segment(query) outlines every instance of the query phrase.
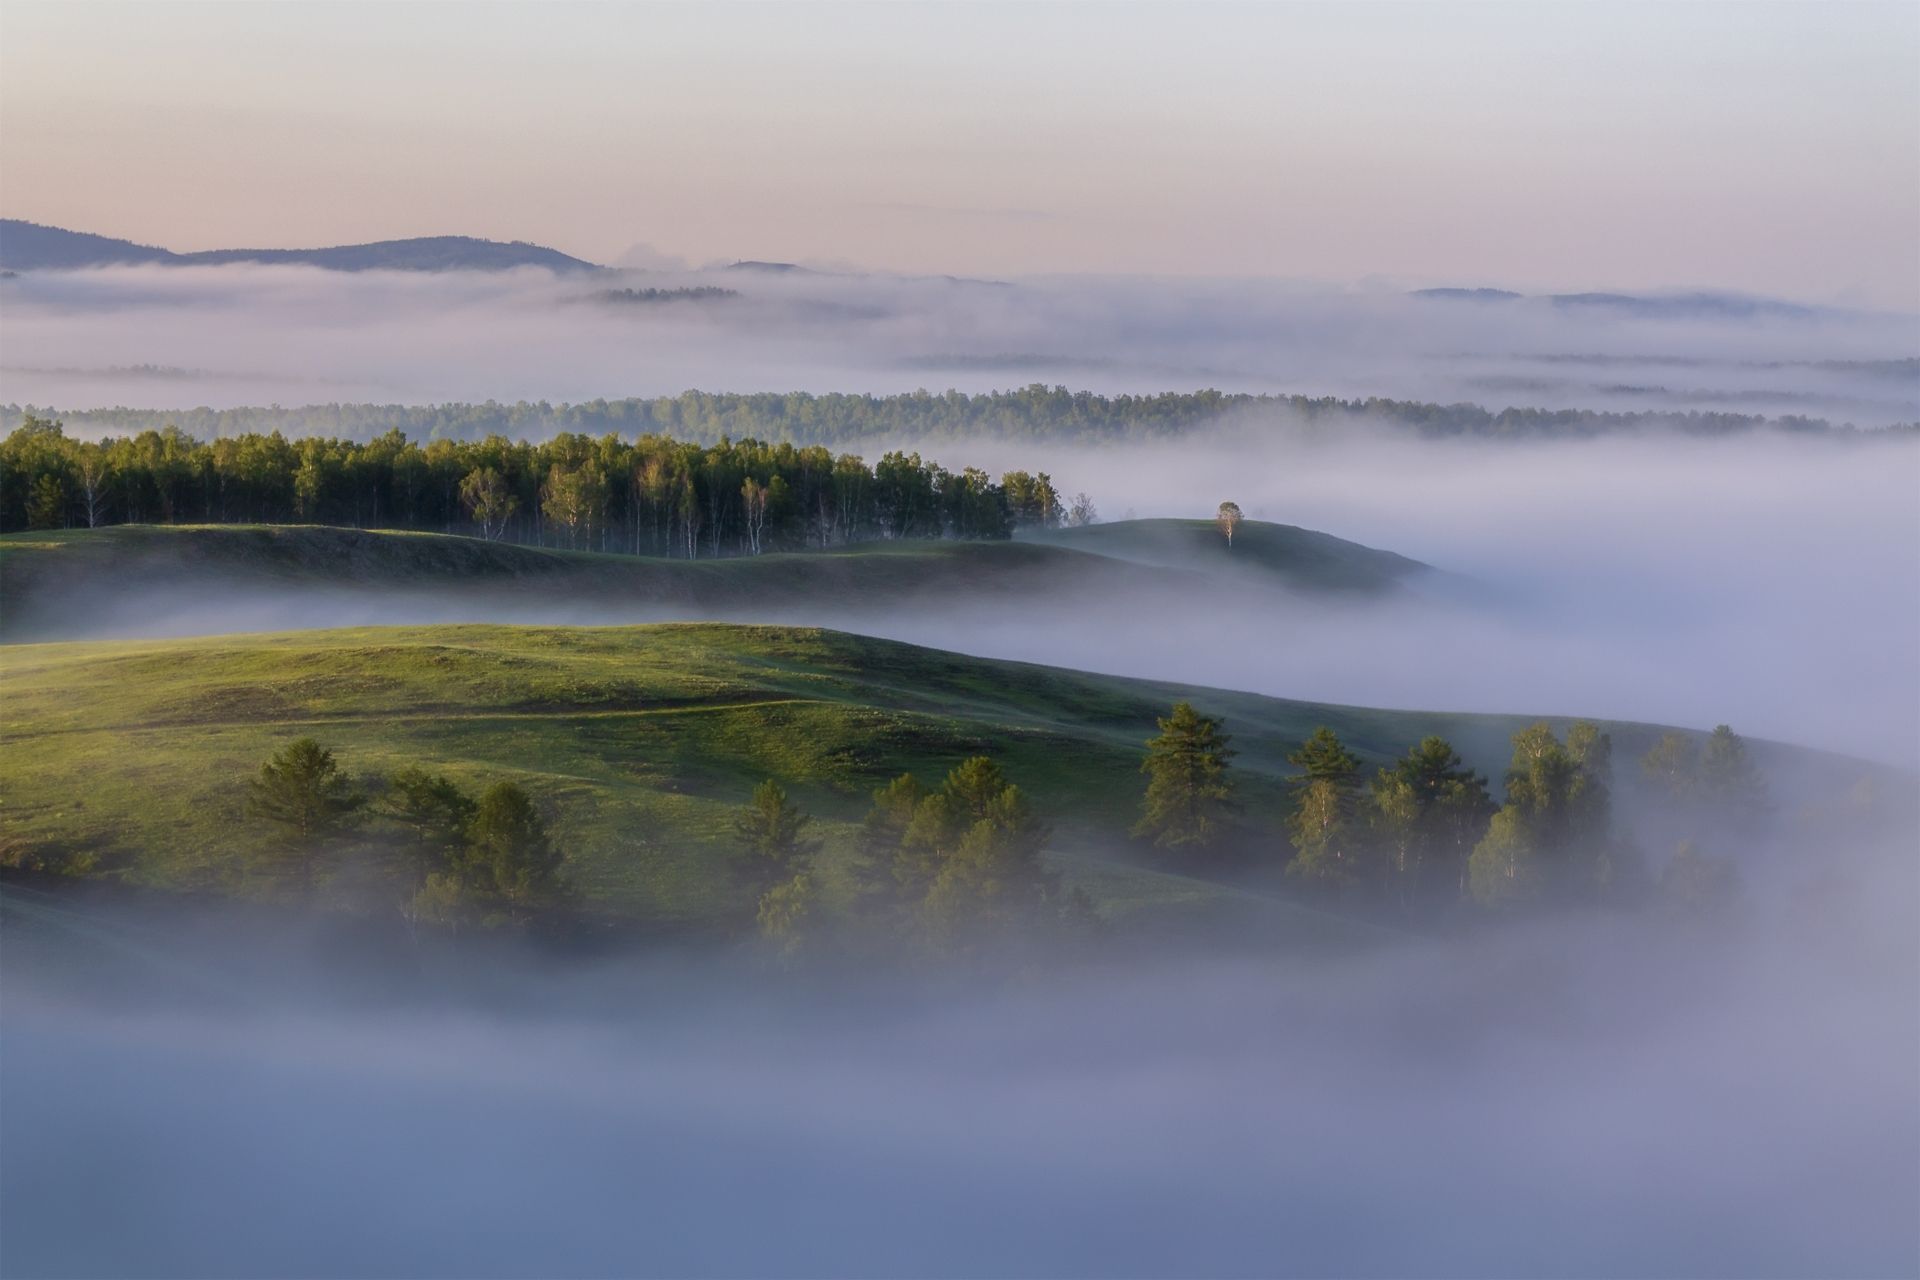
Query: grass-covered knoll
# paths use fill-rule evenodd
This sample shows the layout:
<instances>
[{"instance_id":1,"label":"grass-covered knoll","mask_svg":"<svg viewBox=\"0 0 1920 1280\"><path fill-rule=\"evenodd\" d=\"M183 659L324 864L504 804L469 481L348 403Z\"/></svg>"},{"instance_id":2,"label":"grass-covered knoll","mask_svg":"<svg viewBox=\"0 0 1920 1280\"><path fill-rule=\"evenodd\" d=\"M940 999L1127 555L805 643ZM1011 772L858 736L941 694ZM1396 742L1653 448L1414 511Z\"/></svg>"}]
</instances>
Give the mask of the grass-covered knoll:
<instances>
[{"instance_id":1,"label":"grass-covered knoll","mask_svg":"<svg viewBox=\"0 0 1920 1280\"><path fill-rule=\"evenodd\" d=\"M1330 724L1363 756L1380 761L1428 733L1446 734L1481 768L1498 770L1517 719L1331 707L987 660L827 631L773 627L672 624L624 628L423 627L359 629L189 640L18 645L0 649L0 783L8 848L53 862L76 853L137 883L267 894L256 854L264 834L245 814L246 784L270 752L306 734L332 747L350 772L384 774L419 764L476 789L506 779L526 787L550 815L574 883L591 906L622 915L700 925L736 916L743 904L730 867L733 813L762 779L777 778L823 825L822 879L829 894L844 894L852 833L874 787L907 770L933 785L954 764L977 753L995 757L1056 829L1050 857L1108 913L1291 909L1184 875L1133 847L1124 834L1139 805L1141 744L1177 696L1226 719L1240 754L1241 797L1255 821L1273 815L1275 868L1287 853L1278 831L1286 753L1317 724ZM1623 750L1637 750L1650 733L1619 729Z\"/></svg>"},{"instance_id":2,"label":"grass-covered knoll","mask_svg":"<svg viewBox=\"0 0 1920 1280\"><path fill-rule=\"evenodd\" d=\"M1379 591L1429 569L1421 562L1308 529L1259 521L1240 521L1230 543L1212 520L1144 519L1049 530L1022 531L1022 539L1165 568L1212 573L1247 573L1272 575L1288 586L1312 590Z\"/></svg>"},{"instance_id":3,"label":"grass-covered knoll","mask_svg":"<svg viewBox=\"0 0 1920 1280\"><path fill-rule=\"evenodd\" d=\"M0 635L12 641L80 637L105 627L136 631L155 608L179 610L219 596L228 600L276 590L403 593L414 606L480 594L526 609L541 607L689 611L710 616L736 616L781 608L890 609L951 602L960 594L1049 601L1078 593L1105 598L1132 589L1180 589L1185 581L1177 573L1064 548L1023 543L898 540L815 551L694 561L538 548L448 535L309 526L239 525L127 526L0 535Z\"/></svg>"}]
</instances>

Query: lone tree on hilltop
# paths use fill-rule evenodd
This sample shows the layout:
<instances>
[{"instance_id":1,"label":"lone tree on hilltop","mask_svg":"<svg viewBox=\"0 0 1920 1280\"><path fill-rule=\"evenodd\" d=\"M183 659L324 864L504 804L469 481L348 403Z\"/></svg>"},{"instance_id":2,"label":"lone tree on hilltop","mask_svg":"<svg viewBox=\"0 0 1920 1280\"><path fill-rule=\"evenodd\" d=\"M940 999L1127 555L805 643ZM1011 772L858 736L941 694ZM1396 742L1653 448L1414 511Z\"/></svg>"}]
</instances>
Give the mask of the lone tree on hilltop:
<instances>
[{"instance_id":1,"label":"lone tree on hilltop","mask_svg":"<svg viewBox=\"0 0 1920 1280\"><path fill-rule=\"evenodd\" d=\"M1161 734L1149 740L1140 771L1149 775L1141 816L1132 829L1135 835L1149 837L1157 847L1209 850L1223 834L1232 810L1228 762L1236 752L1229 748L1230 736L1221 731L1221 720L1200 715L1189 702L1176 703L1169 717L1156 720Z\"/></svg>"},{"instance_id":2,"label":"lone tree on hilltop","mask_svg":"<svg viewBox=\"0 0 1920 1280\"><path fill-rule=\"evenodd\" d=\"M1227 500L1219 505L1215 518L1216 526L1224 536L1230 549L1236 531L1243 519L1242 511L1236 503Z\"/></svg>"}]
</instances>

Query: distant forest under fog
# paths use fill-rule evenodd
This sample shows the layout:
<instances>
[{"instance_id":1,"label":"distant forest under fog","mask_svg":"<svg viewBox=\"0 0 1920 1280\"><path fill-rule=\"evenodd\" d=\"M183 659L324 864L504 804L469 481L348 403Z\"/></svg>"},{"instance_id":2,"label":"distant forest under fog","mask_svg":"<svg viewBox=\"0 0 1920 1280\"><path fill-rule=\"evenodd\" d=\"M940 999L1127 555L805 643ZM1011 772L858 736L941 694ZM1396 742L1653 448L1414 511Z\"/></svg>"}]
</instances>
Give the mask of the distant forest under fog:
<instances>
[{"instance_id":1,"label":"distant forest under fog","mask_svg":"<svg viewBox=\"0 0 1920 1280\"><path fill-rule=\"evenodd\" d=\"M560 403L341 404L160 410L116 407L74 410L11 404L0 406L0 430L14 430L30 416L58 417L75 436L123 435L173 426L203 440L259 433L369 441L397 429L413 440L543 439L562 432L632 437L653 433L699 444L744 438L800 444L852 444L866 439L930 441L987 438L1078 441L1138 441L1176 438L1232 415L1282 418L1308 429L1393 428L1429 438L1570 439L1639 432L1718 436L1768 429L1811 434L1876 436L1920 431L1920 423L1870 431L1799 416L1768 417L1733 413L1607 412L1578 409L1503 408L1397 400L1192 392L1110 396L1037 384L1020 389L977 394L917 391L898 395L686 392L677 396Z\"/></svg>"}]
</instances>

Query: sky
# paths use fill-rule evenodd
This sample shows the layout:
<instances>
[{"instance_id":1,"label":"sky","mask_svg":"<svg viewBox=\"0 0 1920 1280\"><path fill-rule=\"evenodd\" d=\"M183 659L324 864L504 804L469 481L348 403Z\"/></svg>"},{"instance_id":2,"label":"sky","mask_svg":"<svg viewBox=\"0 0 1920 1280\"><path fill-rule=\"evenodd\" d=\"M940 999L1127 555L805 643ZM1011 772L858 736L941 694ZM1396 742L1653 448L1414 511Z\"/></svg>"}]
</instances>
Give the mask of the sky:
<instances>
[{"instance_id":1,"label":"sky","mask_svg":"<svg viewBox=\"0 0 1920 1280\"><path fill-rule=\"evenodd\" d=\"M1920 5L1888 4L809 5L105 3L10 1L0 8L0 212L184 249L297 246L450 232L537 241L598 261L779 259L897 271L1005 276L1084 273L1566 288L1717 287L1879 307L1920 308Z\"/></svg>"}]
</instances>

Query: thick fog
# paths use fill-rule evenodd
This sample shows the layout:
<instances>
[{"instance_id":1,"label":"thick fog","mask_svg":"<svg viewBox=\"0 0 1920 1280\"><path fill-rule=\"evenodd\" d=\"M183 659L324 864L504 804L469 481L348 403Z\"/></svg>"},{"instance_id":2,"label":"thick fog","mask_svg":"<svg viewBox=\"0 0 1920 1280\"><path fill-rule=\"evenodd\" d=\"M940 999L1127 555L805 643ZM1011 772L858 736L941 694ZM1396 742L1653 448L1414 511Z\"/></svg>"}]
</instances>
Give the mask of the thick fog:
<instances>
[{"instance_id":1,"label":"thick fog","mask_svg":"<svg viewBox=\"0 0 1920 1280\"><path fill-rule=\"evenodd\" d=\"M1420 298L1383 284L1352 288L1227 281L1049 278L997 281L717 269L557 277L536 269L497 274L333 272L310 268L233 265L31 272L0 281L0 401L72 409L114 405L157 408L354 401L578 400L711 391L827 391L988 390L1043 380L1112 393L1204 388L1506 405L1804 415L1871 426L1920 418L1920 317L1679 296L1641 305ZM738 297L623 303L594 299L608 289L728 288Z\"/></svg>"},{"instance_id":2,"label":"thick fog","mask_svg":"<svg viewBox=\"0 0 1920 1280\"><path fill-rule=\"evenodd\" d=\"M1876 860L1851 832L1846 843L1811 847L1730 917L1576 917L1317 960L1250 945L1146 953L1121 947L1016 979L887 981L840 971L781 974L723 958L648 953L563 962L482 949L459 959L263 926L229 927L203 916L12 902L7 946L0 1266L13 1275L888 1275L1873 1276L1911 1274L1920 1263L1920 1016L1911 849Z\"/></svg>"}]
</instances>

